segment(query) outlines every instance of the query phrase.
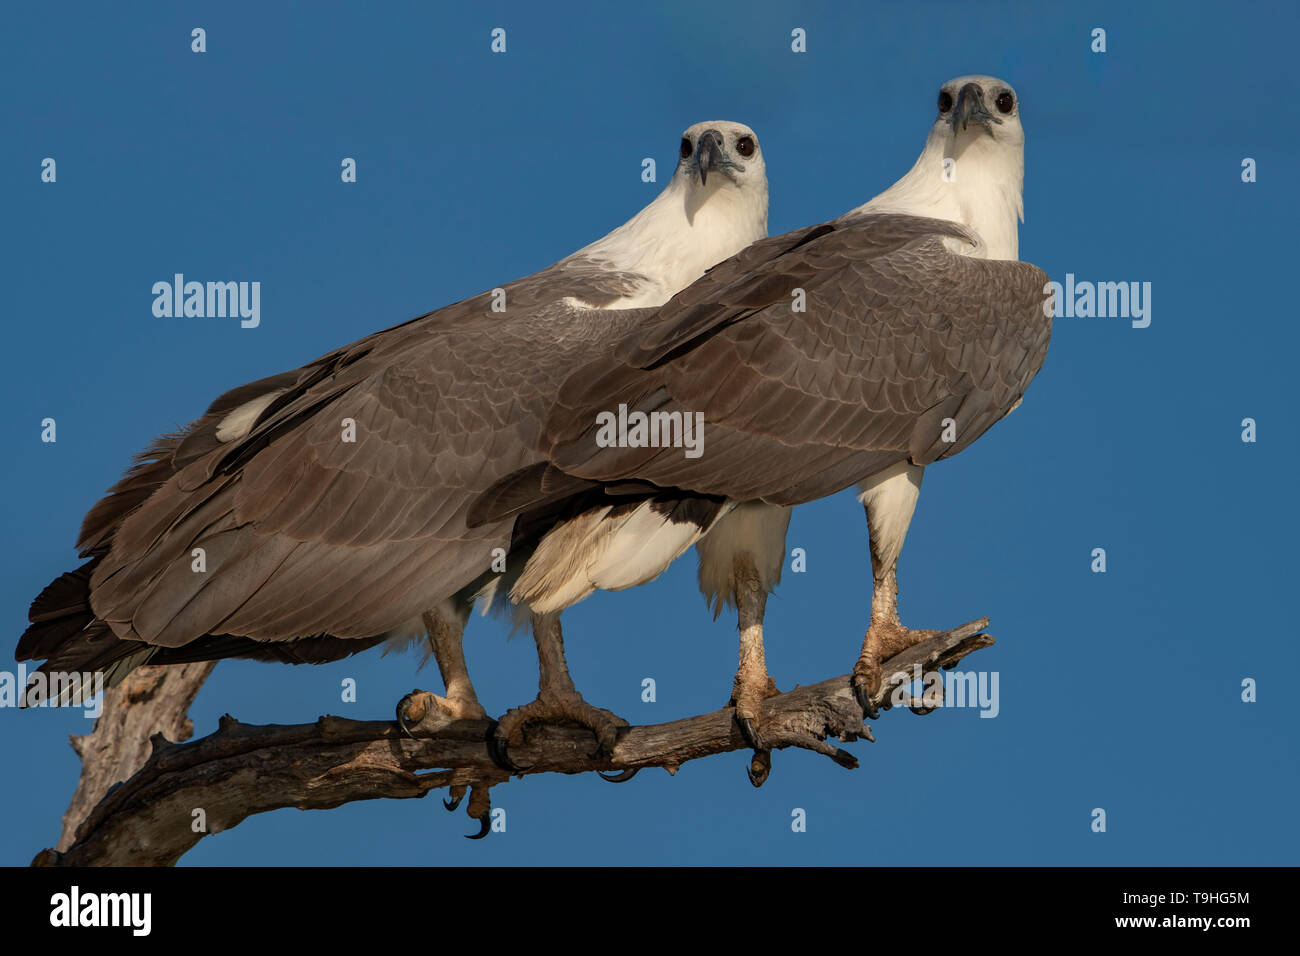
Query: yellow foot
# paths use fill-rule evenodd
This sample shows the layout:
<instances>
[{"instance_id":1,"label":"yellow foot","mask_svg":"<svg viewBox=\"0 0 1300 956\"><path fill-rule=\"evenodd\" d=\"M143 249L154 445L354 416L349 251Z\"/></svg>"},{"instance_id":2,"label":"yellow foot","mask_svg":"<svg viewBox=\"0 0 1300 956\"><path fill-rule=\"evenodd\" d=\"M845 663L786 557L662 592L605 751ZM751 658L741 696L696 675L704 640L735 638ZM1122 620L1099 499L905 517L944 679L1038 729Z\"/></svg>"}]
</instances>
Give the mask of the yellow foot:
<instances>
[{"instance_id":1,"label":"yellow foot","mask_svg":"<svg viewBox=\"0 0 1300 956\"><path fill-rule=\"evenodd\" d=\"M881 691L883 662L912 646L944 632L933 630L916 630L907 628L895 622L873 622L865 635L861 654L853 669L852 682L855 696L864 713L864 718L877 719L879 715L876 699Z\"/></svg>"},{"instance_id":2,"label":"yellow foot","mask_svg":"<svg viewBox=\"0 0 1300 956\"><path fill-rule=\"evenodd\" d=\"M742 672L738 673L733 688L733 695L727 706L735 707L735 720L745 741L754 751L747 773L752 784L757 788L763 784L770 773L771 765L770 749L764 745L761 730L761 715L762 701L781 694L770 675L763 674L757 681L746 682L742 680Z\"/></svg>"},{"instance_id":3,"label":"yellow foot","mask_svg":"<svg viewBox=\"0 0 1300 956\"><path fill-rule=\"evenodd\" d=\"M594 759L610 754L615 749L619 729L629 726L627 721L607 710L591 706L574 690L545 690L531 703L510 710L499 720L489 740L489 748L496 763L511 771L525 770L529 767L514 764L508 756L509 747L522 745L527 726L531 724L569 724L587 728L595 735L598 747L590 756Z\"/></svg>"},{"instance_id":4,"label":"yellow foot","mask_svg":"<svg viewBox=\"0 0 1300 956\"><path fill-rule=\"evenodd\" d=\"M406 695L397 703L396 714L397 722L403 734L413 738L418 730L420 736L431 735L456 719L488 719L486 713L478 702L454 697L444 697L417 689Z\"/></svg>"}]
</instances>

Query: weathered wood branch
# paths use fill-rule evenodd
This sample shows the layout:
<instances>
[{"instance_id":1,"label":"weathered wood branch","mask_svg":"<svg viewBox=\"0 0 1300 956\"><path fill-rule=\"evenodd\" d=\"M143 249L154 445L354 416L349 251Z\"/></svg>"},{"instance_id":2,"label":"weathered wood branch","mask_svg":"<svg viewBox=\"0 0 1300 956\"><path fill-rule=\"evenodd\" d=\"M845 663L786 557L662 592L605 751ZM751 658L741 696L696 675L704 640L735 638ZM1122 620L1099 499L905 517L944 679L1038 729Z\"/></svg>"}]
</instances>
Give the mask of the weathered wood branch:
<instances>
[{"instance_id":1,"label":"weathered wood branch","mask_svg":"<svg viewBox=\"0 0 1300 956\"><path fill-rule=\"evenodd\" d=\"M216 733L188 744L176 744L155 733L152 754L137 774L109 792L78 829L76 842L64 851L43 849L32 865L172 865L205 834L195 823L200 810L209 834L231 828L250 815L286 807L324 809L363 799L422 797L435 788L473 786L479 794L513 776L662 767L673 773L686 761L747 748L728 708L668 723L624 728L612 755L592 758L593 738L588 730L558 726L536 727L522 747L511 747L511 759L528 768L515 775L494 764L485 742L494 725L484 720L453 720L435 712L422 726L420 739L404 738L393 721L358 721L325 715L312 724L253 726L224 716ZM857 760L827 741L870 739L847 674L769 698L762 709L763 740L774 749L797 747L824 753L844 766L855 767ZM955 666L965 655L992 644L983 619L931 638L885 662L885 681L876 703L887 708L894 674L903 674L909 682L915 665L927 671ZM481 797L474 815L487 812Z\"/></svg>"},{"instance_id":2,"label":"weathered wood branch","mask_svg":"<svg viewBox=\"0 0 1300 956\"><path fill-rule=\"evenodd\" d=\"M126 781L144 766L151 753L150 737L159 732L172 741L188 741L193 733L193 725L186 714L216 662L198 662L171 666L143 666L130 673L121 684L105 692L101 712L90 734L69 737L69 742L82 761L79 783L63 819L58 849L66 850L74 843L77 829L113 786Z\"/></svg>"}]
</instances>

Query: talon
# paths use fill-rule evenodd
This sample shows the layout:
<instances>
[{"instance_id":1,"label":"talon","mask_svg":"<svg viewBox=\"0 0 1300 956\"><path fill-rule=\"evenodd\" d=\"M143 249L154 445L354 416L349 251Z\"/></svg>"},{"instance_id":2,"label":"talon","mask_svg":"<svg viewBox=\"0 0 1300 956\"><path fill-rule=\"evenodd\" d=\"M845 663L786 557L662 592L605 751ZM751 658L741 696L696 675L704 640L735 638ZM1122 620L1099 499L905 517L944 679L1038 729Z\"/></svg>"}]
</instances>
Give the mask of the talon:
<instances>
[{"instance_id":1,"label":"talon","mask_svg":"<svg viewBox=\"0 0 1300 956\"><path fill-rule=\"evenodd\" d=\"M629 781L639 772L640 768L631 768L622 771L616 774L608 774L599 770L595 771L599 777L607 782L616 783L621 783Z\"/></svg>"},{"instance_id":2,"label":"talon","mask_svg":"<svg viewBox=\"0 0 1300 956\"><path fill-rule=\"evenodd\" d=\"M464 794L462 794L451 800L444 799L443 804L447 811L452 812L457 810L462 801Z\"/></svg>"},{"instance_id":3,"label":"talon","mask_svg":"<svg viewBox=\"0 0 1300 956\"><path fill-rule=\"evenodd\" d=\"M864 722L869 719L874 720L879 719L879 710L872 701L870 695L855 681L853 685L853 689L855 697L864 715Z\"/></svg>"},{"instance_id":4,"label":"talon","mask_svg":"<svg viewBox=\"0 0 1300 956\"><path fill-rule=\"evenodd\" d=\"M476 840L482 839L490 833L491 829L490 814L484 814L480 819L481 830L476 834L465 835L467 839Z\"/></svg>"},{"instance_id":5,"label":"talon","mask_svg":"<svg viewBox=\"0 0 1300 956\"><path fill-rule=\"evenodd\" d=\"M486 746L493 763L502 769L512 773L521 773L531 768L532 765L518 765L511 760L508 753L509 744L505 735L500 732L499 723L494 721L489 728L486 738Z\"/></svg>"},{"instance_id":6,"label":"talon","mask_svg":"<svg viewBox=\"0 0 1300 956\"><path fill-rule=\"evenodd\" d=\"M752 757L750 766L746 768L747 775L752 785L756 788L761 787L766 781L770 773L771 765L770 751L755 751Z\"/></svg>"},{"instance_id":7,"label":"talon","mask_svg":"<svg viewBox=\"0 0 1300 956\"><path fill-rule=\"evenodd\" d=\"M412 701L412 695L408 694L401 698L396 706L396 721L402 734L411 739L415 739L413 734L410 731L406 723Z\"/></svg>"},{"instance_id":8,"label":"talon","mask_svg":"<svg viewBox=\"0 0 1300 956\"><path fill-rule=\"evenodd\" d=\"M863 712L865 721L879 719L881 706L874 701L874 697L881 691L883 680L882 670L875 654L870 654L864 649L863 655L853 669L851 682L855 698ZM883 702L884 709L888 709L888 694Z\"/></svg>"},{"instance_id":9,"label":"talon","mask_svg":"<svg viewBox=\"0 0 1300 956\"><path fill-rule=\"evenodd\" d=\"M613 754L618 742L618 727L628 727L627 722L610 713L608 722L597 720L586 726L593 734L597 742L596 750L589 755L589 759L596 760L603 759ZM597 708L591 708L592 714L602 714Z\"/></svg>"},{"instance_id":10,"label":"talon","mask_svg":"<svg viewBox=\"0 0 1300 956\"><path fill-rule=\"evenodd\" d=\"M769 775L771 765L769 748L765 746L755 718L736 715L734 719L744 740L753 751L751 763L746 769L747 776L754 787L761 787Z\"/></svg>"},{"instance_id":11,"label":"talon","mask_svg":"<svg viewBox=\"0 0 1300 956\"><path fill-rule=\"evenodd\" d=\"M396 705L395 716L401 735L411 739L419 739L413 730L421 728L422 736L427 736L449 721L454 716L446 708L447 701L434 694L416 689L402 697Z\"/></svg>"},{"instance_id":12,"label":"talon","mask_svg":"<svg viewBox=\"0 0 1300 956\"><path fill-rule=\"evenodd\" d=\"M737 716L735 720L746 743L755 751L763 751L764 749L754 718Z\"/></svg>"},{"instance_id":13,"label":"talon","mask_svg":"<svg viewBox=\"0 0 1300 956\"><path fill-rule=\"evenodd\" d=\"M900 686L892 676L887 687L883 683L882 662L887 662L903 651L937 635L937 631L912 629L902 626L896 616L892 619L873 620L865 636L860 657L854 668L853 685L856 698L864 713L864 719L878 719L881 710L890 710L894 703L894 693ZM877 595L881 588L892 589L895 596L897 589L891 573L887 579L877 578ZM874 705L864 685L874 686L883 698L879 705Z\"/></svg>"},{"instance_id":14,"label":"talon","mask_svg":"<svg viewBox=\"0 0 1300 956\"><path fill-rule=\"evenodd\" d=\"M924 697L920 698L913 698L912 703L909 708L913 713L919 716L925 716L933 712L943 706L944 702L944 684L941 682L937 684L938 697L938 701L934 706L930 706L925 703Z\"/></svg>"},{"instance_id":15,"label":"talon","mask_svg":"<svg viewBox=\"0 0 1300 956\"><path fill-rule=\"evenodd\" d=\"M617 744L619 729L628 727L628 722L610 712L591 706L570 688L556 691L544 691L532 702L509 711L496 723L491 735L495 742L496 754L493 759L500 766L513 772L530 768L517 766L509 759L508 750L511 740L520 741L527 726L538 724L580 726L592 732L596 742L596 749L587 755L589 759L602 761L612 754Z\"/></svg>"}]
</instances>

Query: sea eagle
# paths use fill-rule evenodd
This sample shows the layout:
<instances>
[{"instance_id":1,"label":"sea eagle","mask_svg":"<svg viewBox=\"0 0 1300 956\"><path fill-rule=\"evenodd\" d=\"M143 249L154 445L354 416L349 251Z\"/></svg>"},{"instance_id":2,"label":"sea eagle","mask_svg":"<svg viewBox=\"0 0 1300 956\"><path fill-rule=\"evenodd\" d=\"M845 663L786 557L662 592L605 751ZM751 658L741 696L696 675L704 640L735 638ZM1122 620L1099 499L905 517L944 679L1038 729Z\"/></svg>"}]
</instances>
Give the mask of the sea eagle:
<instances>
[{"instance_id":1,"label":"sea eagle","mask_svg":"<svg viewBox=\"0 0 1300 956\"><path fill-rule=\"evenodd\" d=\"M758 720L762 700L774 692L763 657L762 622L766 597L779 579L790 506L856 486L867 514L874 585L870 621L854 671L854 690L868 715L881 686L881 661L934 632L907 630L898 619L896 566L927 464L960 452L1015 407L1044 360L1050 336L1050 311L1043 311L1047 276L1032 265L1017 261L1017 225L1022 217L1023 143L1018 97L1009 84L989 76L962 76L940 87L937 118L914 167L889 190L835 220L758 242L713 270L635 328L611 355L597 357L569 378L541 436L541 460L499 482L470 510L470 524L514 516L527 523L534 509L554 509L568 496L604 488L608 501L570 513L540 538L510 593L537 613L555 613L594 590L647 581L698 540L701 588L717 609L724 601L738 607L741 661L732 687L737 719L755 751L764 751ZM611 447L597 440L599 417L616 408L624 414L702 416L707 439L698 458L664 447Z\"/></svg>"},{"instance_id":2,"label":"sea eagle","mask_svg":"<svg viewBox=\"0 0 1300 956\"><path fill-rule=\"evenodd\" d=\"M236 657L299 663L330 661L411 633L427 634L447 689L438 706L455 717L484 715L466 669L460 638L475 596L490 587L494 558L517 538L514 520L468 528L468 506L492 481L531 461L541 420L565 376L710 267L767 233L767 184L764 158L751 128L721 121L695 124L683 132L675 174L660 195L626 224L543 271L503 286L504 312L493 311L498 294L485 293L359 340L298 369L229 390L183 432L159 438L84 519L77 547L88 562L52 582L33 603L16 657L45 660L39 672L101 673L110 687L137 666ZM576 694L567 675L549 666L560 641L558 621L550 614L537 630L544 697L556 686L568 702ZM30 685L23 703L39 704L41 682ZM79 700L82 689L69 683L62 702ZM605 727L612 715L589 708ZM202 549L202 571L192 559Z\"/></svg>"}]
</instances>

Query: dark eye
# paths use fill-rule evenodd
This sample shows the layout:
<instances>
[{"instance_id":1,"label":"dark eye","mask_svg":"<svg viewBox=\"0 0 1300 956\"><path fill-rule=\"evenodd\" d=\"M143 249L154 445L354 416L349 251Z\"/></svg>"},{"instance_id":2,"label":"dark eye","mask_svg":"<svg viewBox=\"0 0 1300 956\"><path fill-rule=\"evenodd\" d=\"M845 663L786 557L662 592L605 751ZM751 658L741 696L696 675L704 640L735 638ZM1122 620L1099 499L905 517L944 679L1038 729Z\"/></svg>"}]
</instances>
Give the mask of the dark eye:
<instances>
[{"instance_id":1,"label":"dark eye","mask_svg":"<svg viewBox=\"0 0 1300 956\"><path fill-rule=\"evenodd\" d=\"M941 113L946 113L952 108L953 102L953 98L951 94L945 90L941 90L938 99L938 107Z\"/></svg>"},{"instance_id":2,"label":"dark eye","mask_svg":"<svg viewBox=\"0 0 1300 956\"><path fill-rule=\"evenodd\" d=\"M752 138L748 136L743 136L737 140L735 148L738 153L743 157L748 157L753 155L756 147Z\"/></svg>"},{"instance_id":3,"label":"dark eye","mask_svg":"<svg viewBox=\"0 0 1300 956\"><path fill-rule=\"evenodd\" d=\"M683 137L680 147L680 156L683 158L688 158L692 153L692 145L689 138Z\"/></svg>"},{"instance_id":4,"label":"dark eye","mask_svg":"<svg viewBox=\"0 0 1300 956\"><path fill-rule=\"evenodd\" d=\"M1007 114L1014 110L1015 102L1013 95L1009 92L1003 92L996 99L995 104L1000 113Z\"/></svg>"}]
</instances>

